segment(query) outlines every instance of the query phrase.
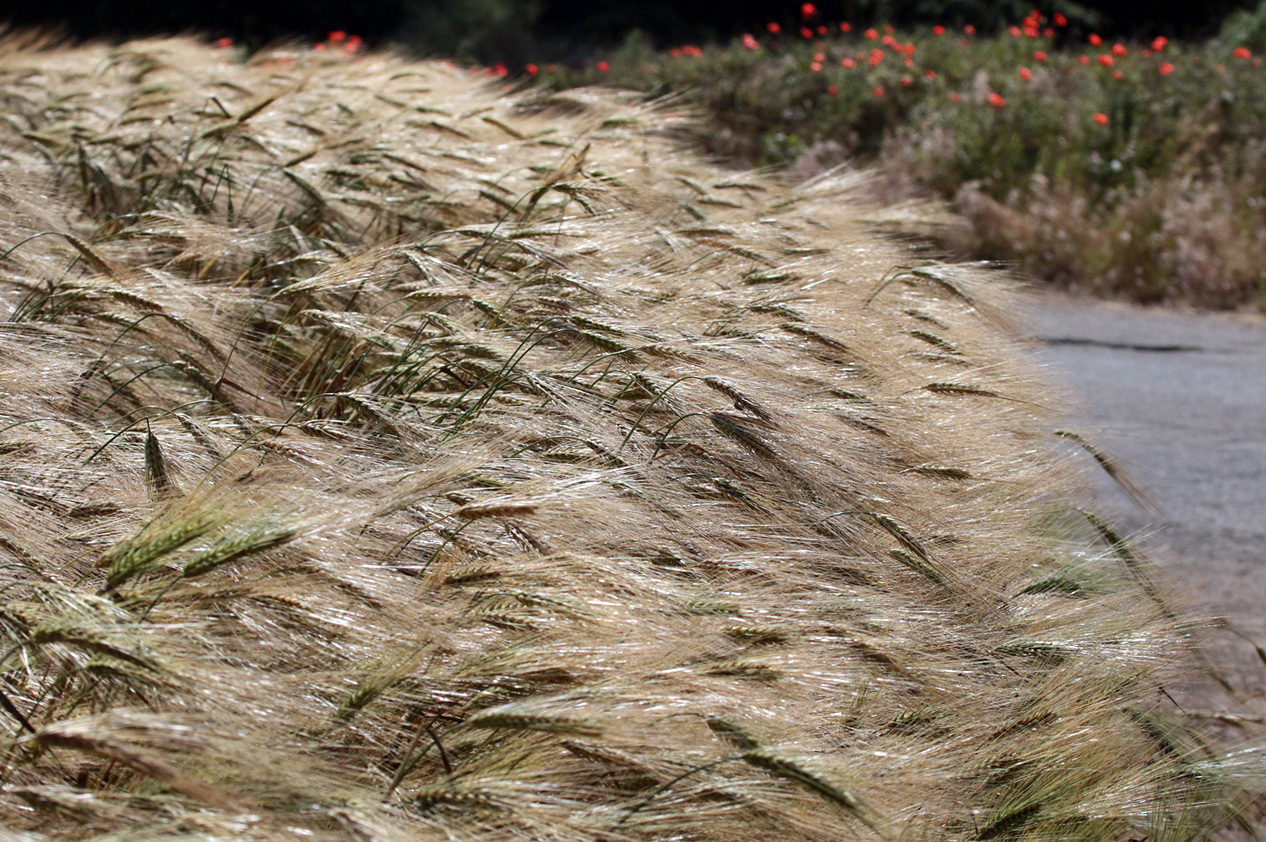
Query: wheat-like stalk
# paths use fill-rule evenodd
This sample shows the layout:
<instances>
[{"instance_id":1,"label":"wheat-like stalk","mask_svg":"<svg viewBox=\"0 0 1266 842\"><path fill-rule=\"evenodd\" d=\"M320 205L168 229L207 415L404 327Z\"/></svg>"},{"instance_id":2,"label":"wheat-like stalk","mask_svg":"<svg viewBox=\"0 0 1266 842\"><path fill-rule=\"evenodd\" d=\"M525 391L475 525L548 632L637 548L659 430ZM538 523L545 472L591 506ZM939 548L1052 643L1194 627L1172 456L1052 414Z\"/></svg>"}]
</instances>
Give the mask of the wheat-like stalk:
<instances>
[{"instance_id":1,"label":"wheat-like stalk","mask_svg":"<svg viewBox=\"0 0 1266 842\"><path fill-rule=\"evenodd\" d=\"M610 91L491 88L442 63L274 50L237 63L187 38L66 48L12 33L0 40L0 200L0 717L13 727L0 759L0 824L26 839L151 838L581 840L1068 839L1202 838L1232 814L1246 764L1204 744L1158 689L1183 672L1191 631L1128 538L1082 507L1076 461L1049 433L1049 391L1025 364L1006 319L1017 293L1002 275L915 258L905 245L877 234L857 176L839 171L802 186L711 165L680 146L683 107Z\"/></svg>"}]
</instances>

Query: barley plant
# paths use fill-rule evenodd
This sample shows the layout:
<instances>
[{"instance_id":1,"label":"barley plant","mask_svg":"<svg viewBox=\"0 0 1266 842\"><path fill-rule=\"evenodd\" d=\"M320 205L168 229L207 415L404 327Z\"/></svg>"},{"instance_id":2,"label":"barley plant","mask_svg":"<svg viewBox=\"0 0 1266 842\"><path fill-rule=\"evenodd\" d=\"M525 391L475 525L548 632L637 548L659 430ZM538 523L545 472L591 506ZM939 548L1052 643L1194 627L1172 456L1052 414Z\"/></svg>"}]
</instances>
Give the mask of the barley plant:
<instances>
[{"instance_id":1,"label":"barley plant","mask_svg":"<svg viewBox=\"0 0 1266 842\"><path fill-rule=\"evenodd\" d=\"M721 170L682 148L688 114L608 90L507 91L435 62L278 51L242 62L183 38L70 49L13 33L0 46L0 360L0 825L5 839L653 840L1200 839L1235 817L1251 756L1211 746L1170 701L1165 687L1184 671L1192 635L1128 542L1078 500L1083 462L1049 418L1059 399L1030 372L1008 320L1016 291L981 267L946 265L876 230L910 215L861 205L862 177L836 171L793 188L766 174Z\"/></svg>"}]
</instances>

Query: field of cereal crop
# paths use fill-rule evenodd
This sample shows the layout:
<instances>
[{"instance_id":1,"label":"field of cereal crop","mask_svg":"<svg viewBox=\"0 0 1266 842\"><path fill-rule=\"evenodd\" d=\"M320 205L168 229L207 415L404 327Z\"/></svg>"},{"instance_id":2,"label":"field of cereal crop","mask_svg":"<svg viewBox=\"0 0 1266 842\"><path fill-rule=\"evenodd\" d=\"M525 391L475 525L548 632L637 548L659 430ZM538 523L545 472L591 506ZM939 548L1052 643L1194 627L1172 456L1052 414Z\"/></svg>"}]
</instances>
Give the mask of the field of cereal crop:
<instances>
[{"instance_id":1,"label":"field of cereal crop","mask_svg":"<svg viewBox=\"0 0 1266 842\"><path fill-rule=\"evenodd\" d=\"M1164 689L1193 665L1190 628L1125 539L1082 503L1081 472L1095 462L1052 431L1060 398L1034 376L1007 321L1017 291L999 272L936 262L875 230L902 215L861 201L862 178L836 173L799 185L710 165L681 145L685 118L633 96L594 89L507 91L440 64L332 50L262 53L242 63L187 39L61 49L15 34L0 45L0 248L0 652L0 820L11 839L641 840L1004 839L1060 840L1204 839L1235 817L1252 778L1254 755L1208 746Z\"/></svg>"}]
</instances>

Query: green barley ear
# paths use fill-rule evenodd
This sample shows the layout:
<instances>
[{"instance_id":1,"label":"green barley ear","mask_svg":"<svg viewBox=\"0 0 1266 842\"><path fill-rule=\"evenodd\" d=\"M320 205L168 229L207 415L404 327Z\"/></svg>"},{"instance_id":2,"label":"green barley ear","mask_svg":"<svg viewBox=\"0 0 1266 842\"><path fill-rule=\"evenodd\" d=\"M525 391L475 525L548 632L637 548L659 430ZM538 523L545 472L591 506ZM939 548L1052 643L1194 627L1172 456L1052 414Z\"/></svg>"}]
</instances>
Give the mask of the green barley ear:
<instances>
[{"instance_id":1,"label":"green barley ear","mask_svg":"<svg viewBox=\"0 0 1266 842\"><path fill-rule=\"evenodd\" d=\"M760 742L753 736L740 726L716 715L709 715L705 720L708 727L712 732L740 751L749 752L760 748Z\"/></svg>"},{"instance_id":2,"label":"green barley ear","mask_svg":"<svg viewBox=\"0 0 1266 842\"><path fill-rule=\"evenodd\" d=\"M961 284L954 281L946 273L940 269L925 267L910 270L909 275L917 279L947 292L953 297L973 308L978 306L974 298L964 290Z\"/></svg>"},{"instance_id":3,"label":"green barley ear","mask_svg":"<svg viewBox=\"0 0 1266 842\"><path fill-rule=\"evenodd\" d=\"M370 705L393 686L400 682L417 667L417 657L406 657L386 668L366 674L342 703L334 715L335 720L345 721L351 720L365 708Z\"/></svg>"},{"instance_id":4,"label":"green barley ear","mask_svg":"<svg viewBox=\"0 0 1266 842\"><path fill-rule=\"evenodd\" d=\"M936 584L941 585L946 584L946 573L939 568L925 555L917 555L897 548L889 549L890 556L902 564L927 578Z\"/></svg>"},{"instance_id":5,"label":"green barley ear","mask_svg":"<svg viewBox=\"0 0 1266 842\"><path fill-rule=\"evenodd\" d=\"M168 763L116 742L95 736L89 736L72 731L70 726L60 724L37 734L37 740L44 746L69 750L89 755L133 770L173 790L212 807L222 809L241 809L234 798L222 790L182 772Z\"/></svg>"},{"instance_id":6,"label":"green barley ear","mask_svg":"<svg viewBox=\"0 0 1266 842\"><path fill-rule=\"evenodd\" d=\"M930 464L924 464L905 469L903 472L914 473L926 476L962 481L972 478L971 472L960 467Z\"/></svg>"},{"instance_id":7,"label":"green barley ear","mask_svg":"<svg viewBox=\"0 0 1266 842\"><path fill-rule=\"evenodd\" d=\"M187 579L198 577L229 564L287 543L299 534L300 530L298 526L281 526L269 523L252 525L243 532L223 539L196 554L185 563L181 576Z\"/></svg>"},{"instance_id":8,"label":"green barley ear","mask_svg":"<svg viewBox=\"0 0 1266 842\"><path fill-rule=\"evenodd\" d=\"M436 784L415 790L403 799L405 804L427 813L443 807L447 807L467 811L474 809L495 809L500 806L498 798L491 792L476 788L442 784Z\"/></svg>"},{"instance_id":9,"label":"green barley ear","mask_svg":"<svg viewBox=\"0 0 1266 842\"><path fill-rule=\"evenodd\" d=\"M908 331L909 335L934 346L940 348L950 354L957 355L961 355L962 351L955 345L951 342L938 335L926 330L917 329Z\"/></svg>"},{"instance_id":10,"label":"green barley ear","mask_svg":"<svg viewBox=\"0 0 1266 842\"><path fill-rule=\"evenodd\" d=\"M795 783L840 807L855 817L872 830L877 830L876 818L870 808L856 794L832 781L823 773L814 769L802 758L769 750L755 750L742 754L742 760L772 775Z\"/></svg>"},{"instance_id":11,"label":"green barley ear","mask_svg":"<svg viewBox=\"0 0 1266 842\"><path fill-rule=\"evenodd\" d=\"M223 517L206 511L195 511L183 513L171 514L148 525L135 535L116 544L104 553L99 566L107 567L107 583L110 588L117 588L127 581L156 569L170 553L208 534L223 522Z\"/></svg>"},{"instance_id":12,"label":"green barley ear","mask_svg":"<svg viewBox=\"0 0 1266 842\"><path fill-rule=\"evenodd\" d=\"M510 500L493 500L481 503L473 503L462 506L453 512L451 516L468 520L491 518L502 518L507 516L532 514L540 508L540 502L529 500L516 501Z\"/></svg>"},{"instance_id":13,"label":"green barley ear","mask_svg":"<svg viewBox=\"0 0 1266 842\"><path fill-rule=\"evenodd\" d=\"M170 476L169 468L158 439L151 430L147 430L144 448L145 478L152 500L156 502L179 494L179 490Z\"/></svg>"},{"instance_id":14,"label":"green barley ear","mask_svg":"<svg viewBox=\"0 0 1266 842\"><path fill-rule=\"evenodd\" d=\"M1021 831L1035 820L1042 810L1044 805L1040 802L1033 802L1021 805L1005 807L997 811L974 838L980 842L985 842L1002 837L1009 837Z\"/></svg>"},{"instance_id":15,"label":"green barley ear","mask_svg":"<svg viewBox=\"0 0 1266 842\"><path fill-rule=\"evenodd\" d=\"M951 382L935 382L922 386L924 390L937 394L973 396L996 398L1002 397L997 391L971 385Z\"/></svg>"},{"instance_id":16,"label":"green barley ear","mask_svg":"<svg viewBox=\"0 0 1266 842\"><path fill-rule=\"evenodd\" d=\"M703 382L708 386L724 395L733 401L735 408L741 411L745 411L765 422L773 422L773 416L767 409L753 399L743 393L732 383L722 378L711 376L703 377Z\"/></svg>"},{"instance_id":17,"label":"green barley ear","mask_svg":"<svg viewBox=\"0 0 1266 842\"><path fill-rule=\"evenodd\" d=\"M565 734L594 737L602 734L604 729L597 723L560 714L548 713L519 712L506 707L502 707L481 712L467 719L465 725L470 728L495 730L532 731L555 734Z\"/></svg>"},{"instance_id":18,"label":"green barley ear","mask_svg":"<svg viewBox=\"0 0 1266 842\"><path fill-rule=\"evenodd\" d=\"M1131 500L1150 512L1157 512L1155 505L1119 463L1103 449L1097 446L1081 434L1071 430L1061 429L1053 432L1052 435L1074 442L1085 451Z\"/></svg>"}]
</instances>

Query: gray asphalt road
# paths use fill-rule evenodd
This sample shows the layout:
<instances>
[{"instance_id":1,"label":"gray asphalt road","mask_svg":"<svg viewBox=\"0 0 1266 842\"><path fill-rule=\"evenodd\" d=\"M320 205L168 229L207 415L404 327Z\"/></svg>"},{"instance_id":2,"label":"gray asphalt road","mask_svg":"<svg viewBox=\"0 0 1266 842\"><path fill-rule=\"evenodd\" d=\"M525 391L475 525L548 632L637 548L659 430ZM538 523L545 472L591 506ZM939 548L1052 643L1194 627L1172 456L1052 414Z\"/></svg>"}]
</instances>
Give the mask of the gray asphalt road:
<instances>
[{"instance_id":1,"label":"gray asphalt road","mask_svg":"<svg viewBox=\"0 0 1266 842\"><path fill-rule=\"evenodd\" d=\"M1032 310L1029 321L1032 335L1041 341L1040 356L1054 379L1062 383L1080 404L1067 423L1119 457L1160 511L1149 513L1133 505L1105 480L1098 489L1099 501L1149 547L1153 558L1180 590L1190 591L1192 608L1207 617L1222 619L1266 647L1266 318L1159 311L1058 297L1043 297ZM1225 631L1209 632L1209 646L1225 663L1235 684L1259 701L1266 696L1266 672L1252 647Z\"/></svg>"}]
</instances>

